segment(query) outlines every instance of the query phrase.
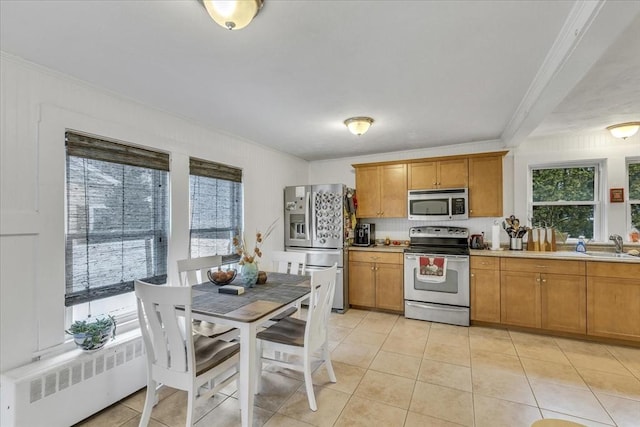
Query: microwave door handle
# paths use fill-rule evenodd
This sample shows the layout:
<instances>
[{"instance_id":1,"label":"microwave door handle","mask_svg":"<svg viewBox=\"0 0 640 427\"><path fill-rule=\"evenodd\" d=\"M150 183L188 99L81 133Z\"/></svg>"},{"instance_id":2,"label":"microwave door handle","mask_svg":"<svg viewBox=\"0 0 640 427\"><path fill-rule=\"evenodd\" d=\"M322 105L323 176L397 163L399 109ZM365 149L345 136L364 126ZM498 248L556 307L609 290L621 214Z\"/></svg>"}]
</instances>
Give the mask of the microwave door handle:
<instances>
[{"instance_id":1,"label":"microwave door handle","mask_svg":"<svg viewBox=\"0 0 640 427\"><path fill-rule=\"evenodd\" d=\"M448 200L449 209L448 211L450 220L453 219L453 208L452 197L449 197Z\"/></svg>"}]
</instances>

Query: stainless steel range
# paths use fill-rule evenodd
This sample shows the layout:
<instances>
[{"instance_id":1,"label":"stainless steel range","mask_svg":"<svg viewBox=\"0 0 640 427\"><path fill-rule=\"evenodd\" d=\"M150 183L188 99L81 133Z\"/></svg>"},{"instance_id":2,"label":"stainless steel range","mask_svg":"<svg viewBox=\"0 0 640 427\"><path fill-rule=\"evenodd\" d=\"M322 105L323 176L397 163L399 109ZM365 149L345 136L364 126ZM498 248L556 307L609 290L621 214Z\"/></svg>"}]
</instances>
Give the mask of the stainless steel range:
<instances>
[{"instance_id":1,"label":"stainless steel range","mask_svg":"<svg viewBox=\"0 0 640 427\"><path fill-rule=\"evenodd\" d=\"M469 302L470 298L469 281L469 266L468 229L460 227L423 226L410 228L410 246L404 250L404 283L405 317L410 318L465 326L469 326Z\"/></svg>"}]
</instances>

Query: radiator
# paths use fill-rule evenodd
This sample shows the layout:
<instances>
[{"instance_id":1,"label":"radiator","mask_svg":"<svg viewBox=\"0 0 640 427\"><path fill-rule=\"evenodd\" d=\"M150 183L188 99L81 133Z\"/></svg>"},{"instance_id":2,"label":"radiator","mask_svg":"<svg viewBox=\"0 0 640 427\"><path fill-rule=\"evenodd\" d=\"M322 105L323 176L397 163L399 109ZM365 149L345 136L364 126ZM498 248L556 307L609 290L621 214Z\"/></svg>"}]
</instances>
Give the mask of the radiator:
<instances>
[{"instance_id":1,"label":"radiator","mask_svg":"<svg viewBox=\"0 0 640 427\"><path fill-rule=\"evenodd\" d=\"M7 372L3 374L0 389L1 410L0 423L2 427L70 426L109 406L145 386L146 382L146 361L142 340L138 333L132 336L124 334L101 349L93 352L84 352L76 350L49 360L38 361Z\"/></svg>"}]
</instances>

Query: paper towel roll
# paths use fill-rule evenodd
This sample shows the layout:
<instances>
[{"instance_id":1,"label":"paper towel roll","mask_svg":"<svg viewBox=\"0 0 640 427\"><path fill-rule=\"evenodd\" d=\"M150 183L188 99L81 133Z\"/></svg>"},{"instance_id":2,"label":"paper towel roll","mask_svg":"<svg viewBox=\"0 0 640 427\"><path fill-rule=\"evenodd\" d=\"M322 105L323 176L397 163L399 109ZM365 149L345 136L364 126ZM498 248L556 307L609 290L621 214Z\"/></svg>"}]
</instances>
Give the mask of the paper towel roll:
<instances>
[{"instance_id":1,"label":"paper towel roll","mask_svg":"<svg viewBox=\"0 0 640 427\"><path fill-rule=\"evenodd\" d=\"M500 227L497 223L492 226L491 239L491 249L494 250L498 250L500 247Z\"/></svg>"}]
</instances>

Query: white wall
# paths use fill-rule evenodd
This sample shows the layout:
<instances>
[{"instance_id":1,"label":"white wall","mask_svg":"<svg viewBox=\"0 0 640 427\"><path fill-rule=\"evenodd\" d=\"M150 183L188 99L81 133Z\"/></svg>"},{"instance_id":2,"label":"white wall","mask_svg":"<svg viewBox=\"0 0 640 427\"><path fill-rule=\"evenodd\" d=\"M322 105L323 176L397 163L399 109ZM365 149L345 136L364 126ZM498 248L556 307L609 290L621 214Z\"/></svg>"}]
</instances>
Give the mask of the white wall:
<instances>
[{"instance_id":1,"label":"white wall","mask_svg":"<svg viewBox=\"0 0 640 427\"><path fill-rule=\"evenodd\" d=\"M188 157L193 156L243 168L245 207L245 229L250 233L257 229L263 230L275 219L282 216L282 188L293 183L306 183L308 178L308 162L207 128L94 87L79 81L30 64L2 53L0 67L0 166L1 187L0 198L1 227L0 240L1 259L0 268L0 371L4 371L31 361L34 352L56 345L64 340L64 130L70 128L167 152L171 159L171 230L169 246L169 279L175 279L175 261L188 256ZM262 247L265 253L283 247L282 223Z\"/></svg>"},{"instance_id":2,"label":"white wall","mask_svg":"<svg viewBox=\"0 0 640 427\"><path fill-rule=\"evenodd\" d=\"M528 184L531 166L553 163L563 163L579 161L594 161L601 162L603 166L602 172L603 176L601 192L601 198L603 202L602 227L595 232L600 235L596 240L600 242L607 242L610 234L614 233L622 236L626 242L629 238L629 232L627 203L609 203L609 188L624 188L625 200L628 200L628 183L626 179L626 160L632 158L640 160L640 133L626 140L613 138L607 130L586 135L572 135L556 137L538 138L530 138L514 150L514 172L513 177L515 193L514 197L515 215L525 219L529 208L528 201L531 197L531 189Z\"/></svg>"}]
</instances>

